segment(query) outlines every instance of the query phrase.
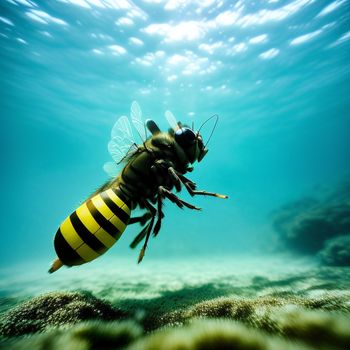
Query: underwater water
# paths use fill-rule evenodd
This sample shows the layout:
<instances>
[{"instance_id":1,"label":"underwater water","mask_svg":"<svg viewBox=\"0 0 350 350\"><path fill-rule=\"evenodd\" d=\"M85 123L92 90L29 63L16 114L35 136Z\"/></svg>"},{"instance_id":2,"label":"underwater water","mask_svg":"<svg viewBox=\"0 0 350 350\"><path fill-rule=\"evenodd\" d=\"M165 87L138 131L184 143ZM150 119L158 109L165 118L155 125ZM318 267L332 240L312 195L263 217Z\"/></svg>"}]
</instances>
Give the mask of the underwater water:
<instances>
[{"instance_id":1,"label":"underwater water","mask_svg":"<svg viewBox=\"0 0 350 350\"><path fill-rule=\"evenodd\" d=\"M50 340L53 349L72 348L174 348L202 349L204 344L253 349L350 349L350 136L350 0L319 1L309 0L224 1L152 0L60 0L54 1L4 0L0 2L1 182L0 311L1 347L38 348ZM144 120L151 117L164 132L170 127L164 115L169 109L179 121L198 129L212 115L219 114L219 121L208 145L209 152L188 176L201 189L228 195L228 199L190 196L184 189L177 195L203 210L181 209L166 199L161 231L156 238L151 237L142 264L136 264L140 247L132 250L128 246L141 229L139 225L128 226L118 242L100 258L78 267L63 268L51 275L46 273L55 255L53 238L61 222L109 178L102 165L112 159L107 147L113 125L121 115L129 116L132 101L139 102ZM200 130L205 144L209 139L214 123L212 119ZM61 326L70 328L68 333L62 333ZM142 143L134 129L136 143ZM45 310L45 317L35 310ZM32 335L21 340L23 334Z\"/></svg>"}]
</instances>

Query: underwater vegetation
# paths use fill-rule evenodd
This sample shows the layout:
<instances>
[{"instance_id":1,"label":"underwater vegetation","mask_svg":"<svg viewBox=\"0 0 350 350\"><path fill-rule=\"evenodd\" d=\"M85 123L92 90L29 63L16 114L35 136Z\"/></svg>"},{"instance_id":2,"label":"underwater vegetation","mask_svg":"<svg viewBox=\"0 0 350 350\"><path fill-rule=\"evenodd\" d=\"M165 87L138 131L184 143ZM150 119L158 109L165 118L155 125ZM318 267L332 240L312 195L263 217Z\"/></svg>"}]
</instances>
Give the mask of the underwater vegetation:
<instances>
[{"instance_id":1,"label":"underwater vegetation","mask_svg":"<svg viewBox=\"0 0 350 350\"><path fill-rule=\"evenodd\" d=\"M108 303L95 297L88 293L68 292L53 292L36 297L21 304L9 310L5 315L0 318L0 334L6 336L14 336L43 331L48 327L72 324L91 319L110 320L115 320L123 317L123 312L113 307Z\"/></svg>"},{"instance_id":2,"label":"underwater vegetation","mask_svg":"<svg viewBox=\"0 0 350 350\"><path fill-rule=\"evenodd\" d=\"M279 210L274 215L273 226L278 236L280 246L297 253L307 255L318 255L322 263L327 265L350 266L350 181L348 180L331 192L318 199L309 197L290 203Z\"/></svg>"},{"instance_id":3,"label":"underwater vegetation","mask_svg":"<svg viewBox=\"0 0 350 350\"><path fill-rule=\"evenodd\" d=\"M350 298L333 298L326 296L308 301L292 297L267 297L249 300L244 300L225 298L220 298L197 304L186 310L177 311L163 317L163 326L155 331L144 335L142 327L134 321L113 321L107 322L102 320L102 315L98 316L99 320L85 322L67 327L66 320L61 319L61 328L46 327L46 332L14 341L10 337L3 341L3 346L12 349L63 349L77 349L81 350L98 349L235 349L348 349L350 345L350 331L349 304ZM28 302L16 309L18 314L21 307L25 311L29 306ZM44 314L47 310L43 308L39 311ZM31 324L34 320L22 320ZM8 314L14 315L13 311Z\"/></svg>"},{"instance_id":4,"label":"underwater vegetation","mask_svg":"<svg viewBox=\"0 0 350 350\"><path fill-rule=\"evenodd\" d=\"M324 247L319 254L322 261L329 265L340 266L338 265L350 266L350 235L345 235L343 236L337 237L327 241Z\"/></svg>"},{"instance_id":5,"label":"underwater vegetation","mask_svg":"<svg viewBox=\"0 0 350 350\"><path fill-rule=\"evenodd\" d=\"M321 268L316 271L274 280L261 276L254 276L248 285L236 280L232 283L218 282L190 287L185 285L178 292L163 291L160 297L148 299L116 300L108 284L99 294L106 295L104 299L94 296L89 292L53 292L34 297L11 308L2 314L0 323L1 345L4 349L68 349L88 350L93 349L190 349L325 349L350 349L350 295L348 284L347 268ZM333 280L335 284L327 284L327 280ZM145 309L141 312L141 306L145 304Z\"/></svg>"},{"instance_id":6,"label":"underwater vegetation","mask_svg":"<svg viewBox=\"0 0 350 350\"><path fill-rule=\"evenodd\" d=\"M91 321L78 324L68 329L53 329L47 333L29 338L24 338L16 342L9 341L3 344L4 348L17 349L40 349L44 350L49 349L56 350L60 349L73 350L104 349L119 349L123 348L141 336L142 330L135 322L115 322Z\"/></svg>"},{"instance_id":7,"label":"underwater vegetation","mask_svg":"<svg viewBox=\"0 0 350 350\"><path fill-rule=\"evenodd\" d=\"M284 349L295 349L348 350L350 346L350 279L349 268L342 266L323 266L307 260L280 258L243 257L231 258L175 261L148 261L141 269L118 259L109 261L106 269L95 268L76 270L71 269L55 276L55 280L49 279L44 274L40 279L35 272L32 278L11 273L0 286L0 299L2 307L0 314L0 348L13 350L31 349L35 350L150 349L154 350L173 349L249 349L253 350Z\"/></svg>"},{"instance_id":8,"label":"underwater vegetation","mask_svg":"<svg viewBox=\"0 0 350 350\"><path fill-rule=\"evenodd\" d=\"M57 350L63 348L69 350L112 349L152 349L156 350L167 349L171 350L180 349L192 350L201 349L245 349L256 350L279 349L294 350L311 349L300 342L289 342L278 337L267 335L259 331L250 329L243 325L233 321L219 320L195 320L186 326L164 329L141 338L142 332L136 324L131 322L110 323L98 322L83 323L75 326L66 332L56 330L49 333L21 340L13 344L7 344L12 350L31 349L43 350L48 349Z\"/></svg>"}]
</instances>

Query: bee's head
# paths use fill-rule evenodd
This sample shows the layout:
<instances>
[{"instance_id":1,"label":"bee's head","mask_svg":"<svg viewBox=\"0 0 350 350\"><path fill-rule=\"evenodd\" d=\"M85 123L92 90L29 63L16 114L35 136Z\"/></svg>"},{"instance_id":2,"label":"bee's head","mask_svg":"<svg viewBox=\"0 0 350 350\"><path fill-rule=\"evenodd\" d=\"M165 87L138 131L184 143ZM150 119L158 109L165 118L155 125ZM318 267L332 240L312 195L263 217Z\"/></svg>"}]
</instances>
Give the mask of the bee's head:
<instances>
[{"instance_id":1,"label":"bee's head","mask_svg":"<svg viewBox=\"0 0 350 350\"><path fill-rule=\"evenodd\" d=\"M175 141L179 144L186 154L190 163L193 164L197 160L199 163L204 157L208 151L203 142L202 136L198 132L196 133L189 127L184 126L175 131Z\"/></svg>"}]
</instances>

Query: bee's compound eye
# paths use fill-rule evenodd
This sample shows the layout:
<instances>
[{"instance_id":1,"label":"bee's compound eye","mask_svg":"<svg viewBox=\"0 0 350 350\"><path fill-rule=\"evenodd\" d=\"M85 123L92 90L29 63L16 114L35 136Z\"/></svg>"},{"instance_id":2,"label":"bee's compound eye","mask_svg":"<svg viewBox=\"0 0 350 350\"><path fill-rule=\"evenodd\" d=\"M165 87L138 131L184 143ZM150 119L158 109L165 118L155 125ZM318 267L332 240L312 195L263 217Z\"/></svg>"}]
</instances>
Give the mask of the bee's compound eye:
<instances>
[{"instance_id":1,"label":"bee's compound eye","mask_svg":"<svg viewBox=\"0 0 350 350\"><path fill-rule=\"evenodd\" d=\"M190 128L185 127L178 129L175 133L175 139L178 144L183 147L188 147L194 144L196 140L196 134Z\"/></svg>"},{"instance_id":2,"label":"bee's compound eye","mask_svg":"<svg viewBox=\"0 0 350 350\"><path fill-rule=\"evenodd\" d=\"M199 149L203 149L204 147L204 145L202 137L200 135L196 138L198 139L198 143Z\"/></svg>"}]
</instances>

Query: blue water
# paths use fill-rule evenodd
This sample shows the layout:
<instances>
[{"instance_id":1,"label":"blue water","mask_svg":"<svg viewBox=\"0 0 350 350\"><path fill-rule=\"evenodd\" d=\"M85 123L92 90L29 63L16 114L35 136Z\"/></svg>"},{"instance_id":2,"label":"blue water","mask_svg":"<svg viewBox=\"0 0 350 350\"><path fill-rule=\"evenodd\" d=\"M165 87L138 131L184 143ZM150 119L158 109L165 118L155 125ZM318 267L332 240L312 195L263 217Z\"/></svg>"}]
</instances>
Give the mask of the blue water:
<instances>
[{"instance_id":1,"label":"blue water","mask_svg":"<svg viewBox=\"0 0 350 350\"><path fill-rule=\"evenodd\" d=\"M191 198L182 191L181 197L203 208L202 212L182 211L167 201L162 231L156 239L151 239L145 259L154 257L175 258L186 256L275 253L275 233L271 223L271 213L287 203L304 197L317 195L347 179L350 172L350 4L349 0L321 1L303 0L242 2L238 1L86 0L45 1L21 0L2 0L0 6L1 175L1 237L0 260L2 266L36 260L44 263L43 268L54 258L53 237L60 223L99 186L108 179L101 166L110 159L107 148L111 128L120 115L129 115L131 102L137 99L145 116L153 119L164 129L168 127L163 114L169 108L179 120L197 127L214 113L221 118L209 145L209 153L190 176L200 188L230 195L228 200L212 198ZM129 250L128 245L140 228L131 226L107 255L123 256L136 261L138 252ZM208 137L210 127L202 132Z\"/></svg>"}]
</instances>

